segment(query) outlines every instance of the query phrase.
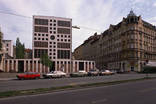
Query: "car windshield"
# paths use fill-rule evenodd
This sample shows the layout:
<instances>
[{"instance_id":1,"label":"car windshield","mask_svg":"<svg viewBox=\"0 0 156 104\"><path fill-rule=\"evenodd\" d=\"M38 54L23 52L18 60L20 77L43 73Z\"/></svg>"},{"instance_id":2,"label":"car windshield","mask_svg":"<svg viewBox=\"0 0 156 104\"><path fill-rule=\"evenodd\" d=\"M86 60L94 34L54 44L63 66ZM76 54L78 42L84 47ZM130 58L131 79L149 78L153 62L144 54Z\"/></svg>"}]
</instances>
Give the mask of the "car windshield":
<instances>
[{"instance_id":1,"label":"car windshield","mask_svg":"<svg viewBox=\"0 0 156 104\"><path fill-rule=\"evenodd\" d=\"M54 71L49 72L52 73L54 73Z\"/></svg>"},{"instance_id":2,"label":"car windshield","mask_svg":"<svg viewBox=\"0 0 156 104\"><path fill-rule=\"evenodd\" d=\"M92 69L89 71L97 71L93 69Z\"/></svg>"},{"instance_id":3,"label":"car windshield","mask_svg":"<svg viewBox=\"0 0 156 104\"><path fill-rule=\"evenodd\" d=\"M23 74L36 74L33 72L26 72Z\"/></svg>"}]
</instances>

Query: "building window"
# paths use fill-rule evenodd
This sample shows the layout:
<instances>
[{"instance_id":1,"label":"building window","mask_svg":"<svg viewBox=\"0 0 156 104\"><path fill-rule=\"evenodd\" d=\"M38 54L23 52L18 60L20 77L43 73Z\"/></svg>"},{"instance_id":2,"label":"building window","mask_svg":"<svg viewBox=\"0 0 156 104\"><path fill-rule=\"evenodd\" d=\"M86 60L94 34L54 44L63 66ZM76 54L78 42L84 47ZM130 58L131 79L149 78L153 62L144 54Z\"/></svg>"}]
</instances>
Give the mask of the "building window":
<instances>
[{"instance_id":1,"label":"building window","mask_svg":"<svg viewBox=\"0 0 156 104\"><path fill-rule=\"evenodd\" d=\"M57 43L57 47L60 48L70 48L70 43Z\"/></svg>"},{"instance_id":2,"label":"building window","mask_svg":"<svg viewBox=\"0 0 156 104\"><path fill-rule=\"evenodd\" d=\"M48 33L48 27L36 26L35 27L35 32L43 32Z\"/></svg>"},{"instance_id":3,"label":"building window","mask_svg":"<svg viewBox=\"0 0 156 104\"><path fill-rule=\"evenodd\" d=\"M35 24L38 25L48 25L48 19L35 19Z\"/></svg>"},{"instance_id":4,"label":"building window","mask_svg":"<svg viewBox=\"0 0 156 104\"><path fill-rule=\"evenodd\" d=\"M34 52L34 56L35 58L39 58L44 54L48 54L48 50L46 49L35 49Z\"/></svg>"},{"instance_id":5,"label":"building window","mask_svg":"<svg viewBox=\"0 0 156 104\"><path fill-rule=\"evenodd\" d=\"M70 34L70 29L64 28L58 28L57 31L58 33L63 34Z\"/></svg>"},{"instance_id":6,"label":"building window","mask_svg":"<svg viewBox=\"0 0 156 104\"><path fill-rule=\"evenodd\" d=\"M58 26L69 27L70 27L70 21L58 21L57 24L58 22Z\"/></svg>"},{"instance_id":7,"label":"building window","mask_svg":"<svg viewBox=\"0 0 156 104\"><path fill-rule=\"evenodd\" d=\"M44 34L41 35L44 36Z\"/></svg>"},{"instance_id":8,"label":"building window","mask_svg":"<svg viewBox=\"0 0 156 104\"><path fill-rule=\"evenodd\" d=\"M57 54L58 59L70 59L70 50L59 50L58 49Z\"/></svg>"},{"instance_id":9,"label":"building window","mask_svg":"<svg viewBox=\"0 0 156 104\"><path fill-rule=\"evenodd\" d=\"M50 39L53 40L55 39L55 36L53 35L51 35Z\"/></svg>"},{"instance_id":10,"label":"building window","mask_svg":"<svg viewBox=\"0 0 156 104\"><path fill-rule=\"evenodd\" d=\"M35 41L34 44L35 47L48 47L48 42Z\"/></svg>"}]
</instances>

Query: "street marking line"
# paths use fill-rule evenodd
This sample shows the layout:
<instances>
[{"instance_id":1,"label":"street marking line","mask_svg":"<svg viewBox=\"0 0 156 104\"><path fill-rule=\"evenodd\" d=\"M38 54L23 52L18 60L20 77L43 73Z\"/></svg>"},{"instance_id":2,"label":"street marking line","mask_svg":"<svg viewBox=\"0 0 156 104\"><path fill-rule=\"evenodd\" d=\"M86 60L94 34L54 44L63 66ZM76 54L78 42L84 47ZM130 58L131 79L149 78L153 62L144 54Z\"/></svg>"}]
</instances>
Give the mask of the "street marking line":
<instances>
[{"instance_id":1,"label":"street marking line","mask_svg":"<svg viewBox=\"0 0 156 104\"><path fill-rule=\"evenodd\" d=\"M149 92L155 90L156 90L156 88L148 88L146 89L138 91L142 93Z\"/></svg>"},{"instance_id":2,"label":"street marking line","mask_svg":"<svg viewBox=\"0 0 156 104\"><path fill-rule=\"evenodd\" d=\"M102 103L107 101L107 99L102 99L100 100L92 101L91 104L93 104Z\"/></svg>"}]
</instances>

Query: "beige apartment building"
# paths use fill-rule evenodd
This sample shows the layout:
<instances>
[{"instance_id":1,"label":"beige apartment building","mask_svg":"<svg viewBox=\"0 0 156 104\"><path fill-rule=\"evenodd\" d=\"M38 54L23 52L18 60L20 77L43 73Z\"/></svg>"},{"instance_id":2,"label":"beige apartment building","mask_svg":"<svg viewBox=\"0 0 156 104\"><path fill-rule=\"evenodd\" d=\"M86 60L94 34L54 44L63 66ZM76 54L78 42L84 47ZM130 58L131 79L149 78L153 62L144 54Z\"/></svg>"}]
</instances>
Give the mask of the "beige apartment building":
<instances>
[{"instance_id":1,"label":"beige apartment building","mask_svg":"<svg viewBox=\"0 0 156 104\"><path fill-rule=\"evenodd\" d=\"M143 66L145 65L147 61L156 61L156 26L153 25L143 20L141 16L138 16L131 10L129 14L128 14L126 18L124 17L121 22L120 22L116 25L110 25L109 29L106 30L101 34L99 39L95 42L96 43L91 44L94 39L95 41L95 38L91 39L92 40L88 39L90 41L88 42L84 42L81 46L76 49L74 53L75 57L81 56L79 55L82 54L81 59L88 59L95 60L97 68L101 69L105 69L107 67L108 69L126 71L141 71ZM86 56L87 49L91 47L93 51L92 52L94 53L88 53ZM99 37L99 36L93 36L97 38Z\"/></svg>"},{"instance_id":2,"label":"beige apartment building","mask_svg":"<svg viewBox=\"0 0 156 104\"><path fill-rule=\"evenodd\" d=\"M6 53L10 56L13 57L13 44L12 40L2 40L3 44L6 49Z\"/></svg>"}]
</instances>

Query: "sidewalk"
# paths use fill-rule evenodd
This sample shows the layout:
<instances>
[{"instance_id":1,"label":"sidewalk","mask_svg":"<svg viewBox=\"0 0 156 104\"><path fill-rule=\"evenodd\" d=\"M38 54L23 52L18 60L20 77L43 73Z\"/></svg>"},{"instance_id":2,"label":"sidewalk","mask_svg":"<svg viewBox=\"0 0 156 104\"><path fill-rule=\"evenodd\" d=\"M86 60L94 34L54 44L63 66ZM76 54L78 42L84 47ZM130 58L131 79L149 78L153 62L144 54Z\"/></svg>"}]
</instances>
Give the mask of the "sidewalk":
<instances>
[{"instance_id":1,"label":"sidewalk","mask_svg":"<svg viewBox=\"0 0 156 104\"><path fill-rule=\"evenodd\" d=\"M20 73L0 73L0 81L5 80L9 80L16 79L16 75Z\"/></svg>"}]
</instances>

